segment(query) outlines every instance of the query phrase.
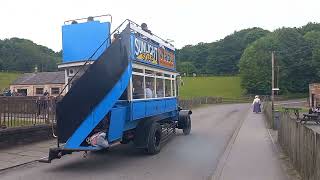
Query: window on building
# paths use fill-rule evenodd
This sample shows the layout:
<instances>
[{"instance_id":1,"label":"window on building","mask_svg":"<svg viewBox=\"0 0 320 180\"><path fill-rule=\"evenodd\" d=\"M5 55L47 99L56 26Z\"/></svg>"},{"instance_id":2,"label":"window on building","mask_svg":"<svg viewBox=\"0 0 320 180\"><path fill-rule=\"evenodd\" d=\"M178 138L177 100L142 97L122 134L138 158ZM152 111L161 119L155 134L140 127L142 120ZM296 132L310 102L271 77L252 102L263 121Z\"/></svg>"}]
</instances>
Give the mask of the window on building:
<instances>
[{"instance_id":1,"label":"window on building","mask_svg":"<svg viewBox=\"0 0 320 180\"><path fill-rule=\"evenodd\" d=\"M36 95L43 95L44 91L44 89L42 88L36 88Z\"/></svg>"},{"instance_id":2,"label":"window on building","mask_svg":"<svg viewBox=\"0 0 320 180\"><path fill-rule=\"evenodd\" d=\"M145 97L144 88L144 77L139 75L133 75L132 78L132 82L133 86L132 93L133 99L143 99Z\"/></svg>"},{"instance_id":3,"label":"window on building","mask_svg":"<svg viewBox=\"0 0 320 180\"><path fill-rule=\"evenodd\" d=\"M146 76L145 79L145 86L146 96L147 100L149 98L155 98L155 79L154 77L150 77Z\"/></svg>"},{"instance_id":4,"label":"window on building","mask_svg":"<svg viewBox=\"0 0 320 180\"><path fill-rule=\"evenodd\" d=\"M58 95L60 92L60 88L51 88L51 95Z\"/></svg>"},{"instance_id":5,"label":"window on building","mask_svg":"<svg viewBox=\"0 0 320 180\"><path fill-rule=\"evenodd\" d=\"M172 96L171 93L171 80L167 79L165 79L165 97L171 97Z\"/></svg>"},{"instance_id":6,"label":"window on building","mask_svg":"<svg viewBox=\"0 0 320 180\"><path fill-rule=\"evenodd\" d=\"M159 98L164 97L164 79L160 78L156 78L156 97Z\"/></svg>"},{"instance_id":7,"label":"window on building","mask_svg":"<svg viewBox=\"0 0 320 180\"><path fill-rule=\"evenodd\" d=\"M17 93L22 96L27 96L27 89L17 89Z\"/></svg>"}]
</instances>

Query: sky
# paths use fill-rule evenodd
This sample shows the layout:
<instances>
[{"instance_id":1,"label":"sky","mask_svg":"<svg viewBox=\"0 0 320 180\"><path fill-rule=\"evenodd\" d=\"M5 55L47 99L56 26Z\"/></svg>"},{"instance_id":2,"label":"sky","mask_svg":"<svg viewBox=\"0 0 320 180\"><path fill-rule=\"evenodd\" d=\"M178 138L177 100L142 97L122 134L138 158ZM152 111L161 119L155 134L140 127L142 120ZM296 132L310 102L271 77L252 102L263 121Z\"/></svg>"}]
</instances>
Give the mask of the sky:
<instances>
[{"instance_id":1,"label":"sky","mask_svg":"<svg viewBox=\"0 0 320 180\"><path fill-rule=\"evenodd\" d=\"M140 24L143 22L147 23L150 30L164 39L171 39L175 41L173 43L177 49L189 44L193 45L202 42L212 42L221 39L235 31L247 28L256 27L260 27L271 31L281 27L299 27L311 22L320 22L320 0L159 0L155 1L149 0L74 0L11 0L0 2L0 39L16 37L29 39L38 44L44 45L56 51L60 51L62 47L61 40L61 27L65 20L73 19L105 14L111 14L113 17L112 27L117 27L120 23L126 19L130 19Z\"/></svg>"}]
</instances>

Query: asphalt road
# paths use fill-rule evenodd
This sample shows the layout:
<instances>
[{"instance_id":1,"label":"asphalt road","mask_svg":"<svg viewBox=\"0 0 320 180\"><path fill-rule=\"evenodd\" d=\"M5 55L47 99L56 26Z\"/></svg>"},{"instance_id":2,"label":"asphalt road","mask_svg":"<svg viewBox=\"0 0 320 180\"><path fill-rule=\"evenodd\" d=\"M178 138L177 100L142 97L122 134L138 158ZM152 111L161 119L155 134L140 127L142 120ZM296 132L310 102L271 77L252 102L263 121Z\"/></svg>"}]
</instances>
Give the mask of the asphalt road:
<instances>
[{"instance_id":1,"label":"asphalt road","mask_svg":"<svg viewBox=\"0 0 320 180\"><path fill-rule=\"evenodd\" d=\"M87 157L83 158L81 153L78 153L66 156L59 160L54 160L51 164L35 163L9 170L0 174L0 180L13 180L17 179L30 180L35 180L39 179L44 180L65 179L90 180L88 179L121 180L140 180L144 179L163 180L169 179L186 180L193 180L208 179L212 174L218 163L219 158L223 153L232 135L239 123L247 115L250 105L248 104L232 104L228 105L216 105L195 109L192 116L192 133L185 137L179 129L177 134L164 146L159 154L152 156L143 154L142 152L134 148L132 144L116 146L104 153L89 153Z\"/></svg>"}]
</instances>

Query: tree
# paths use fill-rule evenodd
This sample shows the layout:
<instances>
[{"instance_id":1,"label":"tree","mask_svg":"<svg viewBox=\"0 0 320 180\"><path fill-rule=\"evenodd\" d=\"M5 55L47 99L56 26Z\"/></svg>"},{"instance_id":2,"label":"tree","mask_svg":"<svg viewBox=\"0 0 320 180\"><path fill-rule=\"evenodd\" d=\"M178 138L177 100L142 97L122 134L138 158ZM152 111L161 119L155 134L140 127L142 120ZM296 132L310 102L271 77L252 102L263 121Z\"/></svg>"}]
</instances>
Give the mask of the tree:
<instances>
[{"instance_id":1,"label":"tree","mask_svg":"<svg viewBox=\"0 0 320 180\"><path fill-rule=\"evenodd\" d=\"M250 93L269 94L271 91L271 52L276 51L276 61L280 68L280 73L279 75L281 92L306 92L308 88L308 84L312 82L316 73L315 69L312 65L311 57L312 53L310 46L300 33L294 28L283 28L277 30L263 38L259 39L247 48L241 58L239 66L240 66L240 73L242 80L242 86Z\"/></svg>"},{"instance_id":2,"label":"tree","mask_svg":"<svg viewBox=\"0 0 320 180\"><path fill-rule=\"evenodd\" d=\"M198 43L196 46L188 45L179 50L176 51L176 55L177 67L180 72L181 67L179 66L184 64L181 63L185 62L192 63L195 68L195 72L198 73L205 73L205 67L207 60L208 52L208 48L210 45L206 43Z\"/></svg>"},{"instance_id":3,"label":"tree","mask_svg":"<svg viewBox=\"0 0 320 180\"><path fill-rule=\"evenodd\" d=\"M179 72L183 74L186 73L187 77L188 76L192 73L196 73L196 67L192 64L194 63L188 62L182 62L179 67L180 67L180 68Z\"/></svg>"},{"instance_id":4,"label":"tree","mask_svg":"<svg viewBox=\"0 0 320 180\"><path fill-rule=\"evenodd\" d=\"M312 66L315 68L317 76L314 80L315 81L320 80L320 31L309 31L311 32L307 32L304 36L304 38L309 44L309 45L312 49Z\"/></svg>"},{"instance_id":5,"label":"tree","mask_svg":"<svg viewBox=\"0 0 320 180\"><path fill-rule=\"evenodd\" d=\"M0 70L13 71L32 72L37 65L40 71L52 71L57 70L57 64L61 62L61 57L59 54L44 46L38 45L29 40L16 38L12 38L10 39L0 40L0 59L2 59L2 65L0 66Z\"/></svg>"},{"instance_id":6,"label":"tree","mask_svg":"<svg viewBox=\"0 0 320 180\"><path fill-rule=\"evenodd\" d=\"M319 23L315 23L309 22L309 23L304 26L303 26L297 30L303 35L304 35L309 32L312 31L320 31L320 25Z\"/></svg>"},{"instance_id":7,"label":"tree","mask_svg":"<svg viewBox=\"0 0 320 180\"><path fill-rule=\"evenodd\" d=\"M250 28L236 32L228 36L223 39L216 42L210 43L200 43L194 46L188 45L184 47L176 52L176 57L178 70L181 70L180 66L182 62L187 62L192 63L195 68L196 73L205 74L203 73L210 74L220 75L233 74L238 74L239 69L238 67L238 63L244 50L249 44L262 37L269 33L269 32L260 28Z\"/></svg>"}]
</instances>

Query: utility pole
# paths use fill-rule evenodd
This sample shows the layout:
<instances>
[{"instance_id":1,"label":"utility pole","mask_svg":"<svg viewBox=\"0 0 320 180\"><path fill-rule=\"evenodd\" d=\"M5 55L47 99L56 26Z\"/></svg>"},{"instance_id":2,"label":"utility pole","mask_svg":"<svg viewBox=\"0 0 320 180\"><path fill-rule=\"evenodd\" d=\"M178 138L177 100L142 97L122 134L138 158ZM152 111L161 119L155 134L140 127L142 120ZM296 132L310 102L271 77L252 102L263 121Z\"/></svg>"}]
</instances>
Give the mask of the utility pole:
<instances>
[{"instance_id":1,"label":"utility pole","mask_svg":"<svg viewBox=\"0 0 320 180\"><path fill-rule=\"evenodd\" d=\"M275 86L274 88L275 84L274 80L275 82L274 67L274 51L272 51L272 59L271 57L272 65L272 92L271 96L272 106L272 112L274 109L274 90Z\"/></svg>"}]
</instances>

